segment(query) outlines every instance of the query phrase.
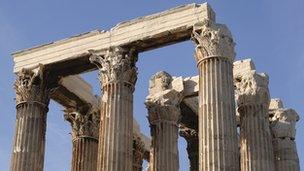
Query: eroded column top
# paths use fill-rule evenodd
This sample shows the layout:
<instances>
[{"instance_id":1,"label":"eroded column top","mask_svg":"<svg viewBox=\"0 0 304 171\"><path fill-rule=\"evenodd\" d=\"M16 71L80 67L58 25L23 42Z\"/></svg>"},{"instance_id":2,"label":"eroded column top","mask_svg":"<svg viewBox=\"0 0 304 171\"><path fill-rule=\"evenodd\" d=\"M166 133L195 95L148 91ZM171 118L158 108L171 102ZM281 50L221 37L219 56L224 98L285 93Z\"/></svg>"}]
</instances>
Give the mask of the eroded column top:
<instances>
[{"instance_id":1,"label":"eroded column top","mask_svg":"<svg viewBox=\"0 0 304 171\"><path fill-rule=\"evenodd\" d=\"M179 105L182 99L182 95L183 88L177 89L173 89L172 84L173 78L167 73L163 71L161 71L152 76L150 80L149 93L149 94L146 99L145 103L149 113L149 120L152 124L156 122L163 121L167 121L176 124L179 119L180 115L180 110ZM181 80L180 78L180 84L182 87L183 83L182 78Z\"/></svg>"},{"instance_id":2,"label":"eroded column top","mask_svg":"<svg viewBox=\"0 0 304 171\"><path fill-rule=\"evenodd\" d=\"M254 66L253 62L250 60L245 60L247 61L243 61L236 63L234 63L234 67L238 68L242 71L234 73L234 84L236 88L235 92L236 99L239 107L243 105L247 105L262 104L268 107L270 98L269 95L269 91L268 87L269 79L267 74L265 73L257 73Z\"/></svg>"},{"instance_id":3,"label":"eroded column top","mask_svg":"<svg viewBox=\"0 0 304 171\"><path fill-rule=\"evenodd\" d=\"M271 99L269 107L270 126L273 134L274 138L286 138L295 139L296 132L296 128L295 127L296 123L300 118L296 111L293 109L287 108L283 108L283 102L279 99Z\"/></svg>"}]
</instances>

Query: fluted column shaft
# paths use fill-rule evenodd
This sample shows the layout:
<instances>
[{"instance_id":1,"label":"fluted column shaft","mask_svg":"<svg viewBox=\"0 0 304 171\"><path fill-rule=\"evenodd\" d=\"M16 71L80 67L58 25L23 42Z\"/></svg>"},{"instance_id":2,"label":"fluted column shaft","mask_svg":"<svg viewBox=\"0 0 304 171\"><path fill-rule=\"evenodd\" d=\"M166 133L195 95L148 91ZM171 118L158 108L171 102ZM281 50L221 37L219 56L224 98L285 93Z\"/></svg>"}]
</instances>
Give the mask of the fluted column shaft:
<instances>
[{"instance_id":1,"label":"fluted column shaft","mask_svg":"<svg viewBox=\"0 0 304 171\"><path fill-rule=\"evenodd\" d=\"M102 127L101 129L102 133L99 139L100 142L99 147L99 152L101 152L98 157L99 162L98 169L107 171L116 170L132 170L132 157L133 137L132 133L133 115L132 116L133 108L133 95L131 90L130 92L130 88L123 84L119 83L107 84L103 89L104 96L108 97L107 98L106 103L103 103L102 111L103 121Z\"/></svg>"},{"instance_id":2,"label":"fluted column shaft","mask_svg":"<svg viewBox=\"0 0 304 171\"><path fill-rule=\"evenodd\" d=\"M194 28L193 35L193 40L197 43L195 56L197 61L197 65L199 70L199 109L198 113L199 121L199 171L220 170L227 170L235 171L239 170L238 158L239 158L237 135L235 110L233 81L232 68L232 62L234 58L234 44L229 30L223 25L213 23L213 21L206 20L201 28Z\"/></svg>"},{"instance_id":3,"label":"fluted column shaft","mask_svg":"<svg viewBox=\"0 0 304 171\"><path fill-rule=\"evenodd\" d=\"M264 73L256 73L255 68L249 69L248 67L248 71L244 71L235 77L236 97L237 102L238 106L238 112L240 116L240 152L241 156L240 161L242 171L274 171L274 159L272 141L269 124L268 117L269 96L268 83L268 76Z\"/></svg>"},{"instance_id":4,"label":"fluted column shaft","mask_svg":"<svg viewBox=\"0 0 304 171\"><path fill-rule=\"evenodd\" d=\"M274 154L274 162L276 171L286 171L284 170L293 171L300 171L300 164L298 155L297 150L295 138L296 138L296 122L298 122L300 118L296 111L292 109L288 108L284 108L281 100L277 99L272 99L269 106L270 126L270 130L272 135L272 139Z\"/></svg>"},{"instance_id":5,"label":"fluted column shaft","mask_svg":"<svg viewBox=\"0 0 304 171\"><path fill-rule=\"evenodd\" d=\"M199 82L199 131L200 170L237 170L238 158L238 152L236 128L236 120L235 116L233 87L232 68L231 62L220 57L214 57L201 62L199 66L200 79Z\"/></svg>"},{"instance_id":6,"label":"fluted column shaft","mask_svg":"<svg viewBox=\"0 0 304 171\"><path fill-rule=\"evenodd\" d=\"M151 171L177 171L179 168L178 144L178 129L177 124L169 121L158 121L158 122L151 124L150 129L151 127L152 139L152 149L151 153L152 153L151 157L153 162L151 167Z\"/></svg>"},{"instance_id":7,"label":"fluted column shaft","mask_svg":"<svg viewBox=\"0 0 304 171\"><path fill-rule=\"evenodd\" d=\"M181 94L172 88L172 78L167 72L161 71L152 76L150 80L149 93L146 99L145 105L148 110L148 117L150 125L151 134L152 140L150 155L150 160L149 171L175 171L179 170L178 142L178 125L180 118L180 111L179 104L181 100Z\"/></svg>"},{"instance_id":8,"label":"fluted column shaft","mask_svg":"<svg viewBox=\"0 0 304 171\"><path fill-rule=\"evenodd\" d=\"M73 141L72 158L72 165L71 170L74 171L92 171L96 170L97 166L97 160L98 144L98 140L96 139L91 138L87 137L83 137L76 139Z\"/></svg>"},{"instance_id":9,"label":"fluted column shaft","mask_svg":"<svg viewBox=\"0 0 304 171\"><path fill-rule=\"evenodd\" d=\"M101 117L102 124L99 133L99 143L98 152L97 171L131 171L133 167L132 163L133 159L133 94L134 88L137 78L137 69L135 65L137 58L137 53L133 50L124 49L120 47L111 47L105 56L99 56L93 52L93 54L90 59L99 69L99 77L102 88Z\"/></svg>"},{"instance_id":10,"label":"fluted column shaft","mask_svg":"<svg viewBox=\"0 0 304 171\"><path fill-rule=\"evenodd\" d=\"M70 122L72 129L72 139L73 143L72 156L72 164L71 171L95 171L97 168L98 136L100 116L99 110L96 106L94 109L91 105L86 105L81 107L75 108L69 108L65 110L65 114L64 116L66 120Z\"/></svg>"},{"instance_id":11,"label":"fluted column shaft","mask_svg":"<svg viewBox=\"0 0 304 171\"><path fill-rule=\"evenodd\" d=\"M259 105L257 104L250 105L243 106L238 109L240 114L240 143L241 147L240 151L241 157L241 171L270 171L274 170L274 161L273 150L272 146L271 137L268 120L266 120L267 114L267 108L264 103Z\"/></svg>"},{"instance_id":12,"label":"fluted column shaft","mask_svg":"<svg viewBox=\"0 0 304 171\"><path fill-rule=\"evenodd\" d=\"M45 139L46 125L46 119L48 110L49 96L42 73L35 73L30 70L23 70L18 73L17 81L15 83L17 108L16 125L15 134L11 162L11 171L42 171L44 166Z\"/></svg>"}]
</instances>

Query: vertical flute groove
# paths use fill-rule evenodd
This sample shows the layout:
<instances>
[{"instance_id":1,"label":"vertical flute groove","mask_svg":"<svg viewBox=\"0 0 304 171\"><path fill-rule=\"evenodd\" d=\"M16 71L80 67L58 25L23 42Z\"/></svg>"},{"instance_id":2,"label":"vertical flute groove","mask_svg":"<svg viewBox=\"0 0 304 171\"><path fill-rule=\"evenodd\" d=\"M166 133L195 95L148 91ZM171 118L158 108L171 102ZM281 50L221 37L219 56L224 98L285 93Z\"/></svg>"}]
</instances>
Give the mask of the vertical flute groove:
<instances>
[{"instance_id":1,"label":"vertical flute groove","mask_svg":"<svg viewBox=\"0 0 304 171\"><path fill-rule=\"evenodd\" d=\"M17 105L16 130L14 141L13 153L11 161L11 171L28 170L39 171L43 171L44 151L45 135L46 117L47 109L39 104L34 104L26 102L21 104Z\"/></svg>"},{"instance_id":2,"label":"vertical flute groove","mask_svg":"<svg viewBox=\"0 0 304 171\"><path fill-rule=\"evenodd\" d=\"M241 158L241 170L248 171L258 171L263 170L271 171L275 170L274 165L274 156L272 142L272 136L270 132L268 117L269 96L268 83L268 76L264 73L256 73L255 68L249 67L248 66L248 70L241 73L235 76L236 98L238 105L238 111L240 115L240 140L241 152L240 150ZM242 63L242 62L237 65L248 65L246 62Z\"/></svg>"},{"instance_id":3,"label":"vertical flute groove","mask_svg":"<svg viewBox=\"0 0 304 171\"><path fill-rule=\"evenodd\" d=\"M199 129L201 130L199 134L200 150L203 153L199 156L202 164L200 170L220 170L225 169L232 170L237 169L238 154L236 144L237 144L235 119L234 112L234 104L232 100L233 94L233 88L231 84L232 74L230 71L232 67L230 63L220 58L208 59L201 63L200 68L200 90L199 94L200 104L199 116L200 120ZM204 142L205 139L208 142Z\"/></svg>"},{"instance_id":4,"label":"vertical flute groove","mask_svg":"<svg viewBox=\"0 0 304 171\"><path fill-rule=\"evenodd\" d=\"M180 117L180 111L179 104L181 100L181 93L172 88L172 82L173 78L167 73L162 70L151 77L150 82L149 90L149 94L146 99L145 105L148 110L148 118L150 125L152 140L152 147L151 151L152 161L150 171L157 171L162 170L171 171L175 171L179 169L178 152L178 147L177 143L178 139L178 125Z\"/></svg>"}]
</instances>

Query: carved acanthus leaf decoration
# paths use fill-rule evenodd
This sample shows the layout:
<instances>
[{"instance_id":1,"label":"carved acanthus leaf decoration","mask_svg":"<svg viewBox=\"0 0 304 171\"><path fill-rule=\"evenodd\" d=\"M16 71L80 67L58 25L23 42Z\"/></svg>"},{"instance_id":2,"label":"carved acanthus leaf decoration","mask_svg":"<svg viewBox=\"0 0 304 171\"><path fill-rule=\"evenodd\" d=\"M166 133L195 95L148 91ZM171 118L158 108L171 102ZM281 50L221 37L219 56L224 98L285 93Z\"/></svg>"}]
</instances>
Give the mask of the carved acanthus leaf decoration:
<instances>
[{"instance_id":1,"label":"carved acanthus leaf decoration","mask_svg":"<svg viewBox=\"0 0 304 171\"><path fill-rule=\"evenodd\" d=\"M71 125L72 129L72 138L75 139L81 137L91 137L97 139L98 139L99 129L99 125L100 119L99 114L99 110L92 107L88 107L90 108L79 109L73 108L69 108L64 110L65 114L64 115L65 120L69 121Z\"/></svg>"},{"instance_id":2,"label":"carved acanthus leaf decoration","mask_svg":"<svg viewBox=\"0 0 304 171\"><path fill-rule=\"evenodd\" d=\"M132 50L127 50L120 47L110 47L106 54L107 55L101 56L97 55L92 52L91 51L92 55L90 58L91 63L95 64L99 69L99 73L101 84L103 86L113 82L126 82L130 84L135 85L135 84L137 80L137 68L135 64L137 60L137 54L135 50L131 49Z\"/></svg>"},{"instance_id":3,"label":"carved acanthus leaf decoration","mask_svg":"<svg viewBox=\"0 0 304 171\"><path fill-rule=\"evenodd\" d=\"M214 23L213 21L205 19L202 23L197 23L194 27L192 35L192 39L196 44L196 55L195 55L197 62L199 62L203 59L209 57L224 57L230 59L232 62L235 56L234 48L235 44L233 40L232 36L229 30L225 25L221 24Z\"/></svg>"},{"instance_id":4,"label":"carved acanthus leaf decoration","mask_svg":"<svg viewBox=\"0 0 304 171\"><path fill-rule=\"evenodd\" d=\"M38 69L34 70L28 69L23 69L17 73L17 78L14 84L14 88L16 91L16 103L18 104L22 102L37 102L42 104L47 105L49 101L49 90L47 89L46 78L46 74L44 73L44 69L42 65L40 65Z\"/></svg>"}]
</instances>

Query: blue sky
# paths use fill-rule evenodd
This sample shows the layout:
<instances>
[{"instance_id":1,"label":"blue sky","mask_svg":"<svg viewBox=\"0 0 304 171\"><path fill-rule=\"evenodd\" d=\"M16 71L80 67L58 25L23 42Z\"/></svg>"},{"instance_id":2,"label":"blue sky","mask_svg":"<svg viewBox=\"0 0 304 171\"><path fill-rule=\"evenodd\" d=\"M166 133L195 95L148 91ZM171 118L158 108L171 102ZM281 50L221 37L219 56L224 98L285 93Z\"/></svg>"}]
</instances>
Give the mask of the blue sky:
<instances>
[{"instance_id":1,"label":"blue sky","mask_svg":"<svg viewBox=\"0 0 304 171\"><path fill-rule=\"evenodd\" d=\"M165 10L179 5L191 3L200 3L204 1L163 1L159 0L149 1L131 0L133 1L114 0L106 2L95 0L88 1L56 0L49 1L33 0L24 1L8 0L0 0L0 111L1 115L0 124L0 170L9 170L9 164L11 152L11 147L15 126L15 114L14 91L12 87L15 78L12 72L13 62L10 54L14 51L65 38L77 34L97 29L107 30L119 22ZM286 107L294 108L300 115L301 119L297 125L297 146L302 168L303 168L304 146L303 127L304 99L304 15L304 0L274 1L267 0L245 1L240 0L228 1L209 1L216 13L218 22L228 25L233 34L236 44L237 59L252 58L256 65L258 72L267 72L270 77L270 88L271 96L282 99ZM147 113L143 103L147 93L149 76L160 70L164 70L175 76L189 76L198 74L193 55L194 47L192 42L188 41L174 45L140 54L138 63L139 71L139 78L136 86L134 114L144 133L149 134L148 122L146 118ZM48 116L46 153L45 160L45 171L63 171L70 170L71 148L70 126L63 118L62 107L54 102L51 102ZM179 141L180 151L180 170L187 170L188 164L184 141L181 137ZM93 84L95 93L99 94L99 86L96 72L91 72L83 75L85 79Z\"/></svg>"}]
</instances>

